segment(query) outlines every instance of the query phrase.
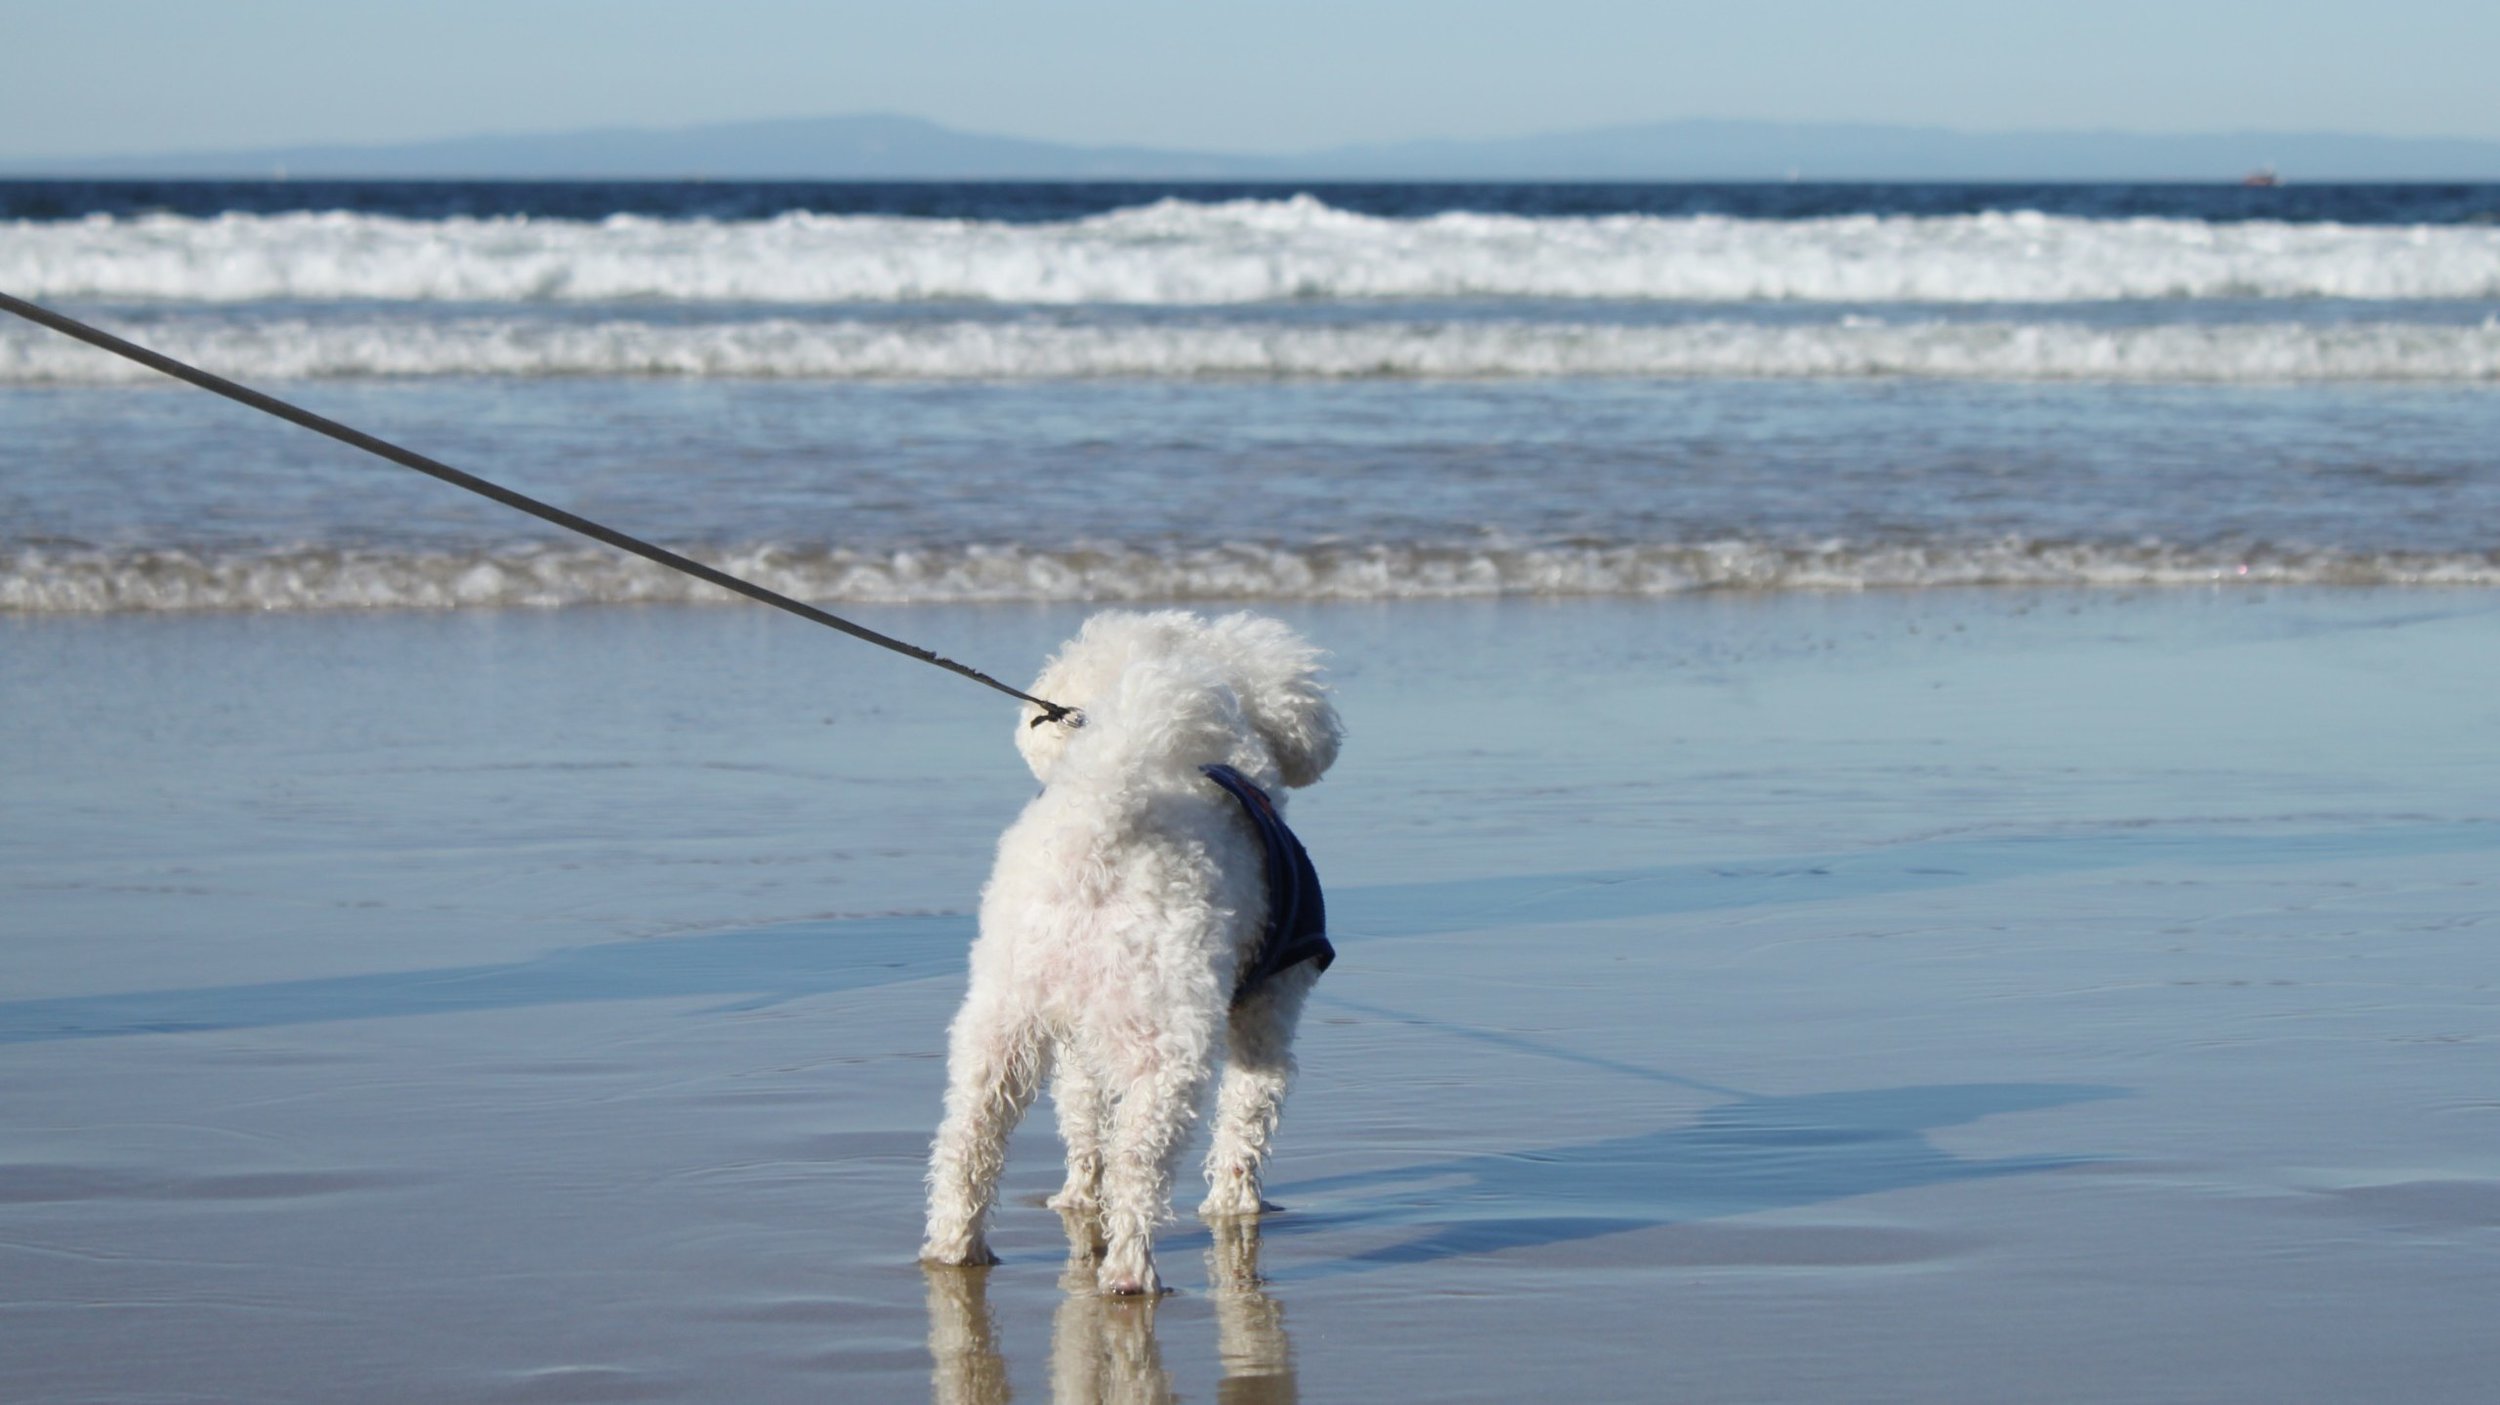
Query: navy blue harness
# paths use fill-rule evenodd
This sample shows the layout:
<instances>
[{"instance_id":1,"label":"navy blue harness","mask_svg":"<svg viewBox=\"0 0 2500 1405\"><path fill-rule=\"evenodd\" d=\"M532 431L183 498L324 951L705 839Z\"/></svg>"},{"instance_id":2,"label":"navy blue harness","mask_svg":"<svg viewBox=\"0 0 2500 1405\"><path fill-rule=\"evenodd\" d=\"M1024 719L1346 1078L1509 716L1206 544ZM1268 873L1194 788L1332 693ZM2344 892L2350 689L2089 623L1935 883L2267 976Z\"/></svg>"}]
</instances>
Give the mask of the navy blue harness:
<instances>
[{"instance_id":1,"label":"navy blue harness","mask_svg":"<svg viewBox=\"0 0 2500 1405\"><path fill-rule=\"evenodd\" d=\"M1238 801L1260 839L1264 854L1268 912L1260 946L1240 976L1232 1001L1237 1006L1264 980L1306 959L1324 972L1334 960L1334 948L1325 935L1325 904L1318 876L1302 844L1281 819L1266 793L1229 765L1202 765L1201 771Z\"/></svg>"}]
</instances>

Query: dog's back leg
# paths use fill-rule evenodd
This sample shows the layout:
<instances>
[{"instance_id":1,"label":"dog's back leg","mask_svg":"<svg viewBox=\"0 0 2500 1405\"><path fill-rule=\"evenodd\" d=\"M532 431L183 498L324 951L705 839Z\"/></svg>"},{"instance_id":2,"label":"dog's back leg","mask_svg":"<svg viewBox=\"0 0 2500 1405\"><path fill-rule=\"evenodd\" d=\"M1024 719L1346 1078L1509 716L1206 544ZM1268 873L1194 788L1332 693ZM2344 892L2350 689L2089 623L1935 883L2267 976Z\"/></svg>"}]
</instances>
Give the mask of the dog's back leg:
<instances>
[{"instance_id":1,"label":"dog's back leg","mask_svg":"<svg viewBox=\"0 0 2500 1405\"><path fill-rule=\"evenodd\" d=\"M1049 1063L1049 1045L1038 1022L1006 1001L983 999L977 990L959 1013L951 1030L945 1115L934 1142L928 1179L930 1195L926 1237L919 1256L925 1262L962 1265L996 1263L985 1242L984 1225L1004 1164L1008 1137L1036 1095Z\"/></svg>"},{"instance_id":2,"label":"dog's back leg","mask_svg":"<svg viewBox=\"0 0 2500 1405\"><path fill-rule=\"evenodd\" d=\"M1103 1173L1103 1220L1106 1248L1098 1282L1106 1293L1155 1295L1162 1289L1151 1255L1152 1232L1170 1215L1171 1177L1205 1089L1213 1030L1168 1027L1148 1033L1144 1047L1158 1056L1119 1086Z\"/></svg>"},{"instance_id":3,"label":"dog's back leg","mask_svg":"<svg viewBox=\"0 0 2500 1405\"><path fill-rule=\"evenodd\" d=\"M1307 961L1275 973L1229 1013L1227 1064L1219 1086L1211 1145L1205 1168L1209 1190L1199 1214L1211 1218L1258 1214L1262 1208L1262 1175L1295 1066L1291 1046L1306 997L1317 977L1317 968Z\"/></svg>"},{"instance_id":4,"label":"dog's back leg","mask_svg":"<svg viewBox=\"0 0 2500 1405\"><path fill-rule=\"evenodd\" d=\"M1075 1050L1062 1049L1055 1063L1052 1091L1061 1138L1066 1149L1067 1179L1063 1189L1048 1201L1050 1208L1088 1221L1099 1215L1105 1141L1109 1130L1111 1107L1100 1081Z\"/></svg>"}]
</instances>

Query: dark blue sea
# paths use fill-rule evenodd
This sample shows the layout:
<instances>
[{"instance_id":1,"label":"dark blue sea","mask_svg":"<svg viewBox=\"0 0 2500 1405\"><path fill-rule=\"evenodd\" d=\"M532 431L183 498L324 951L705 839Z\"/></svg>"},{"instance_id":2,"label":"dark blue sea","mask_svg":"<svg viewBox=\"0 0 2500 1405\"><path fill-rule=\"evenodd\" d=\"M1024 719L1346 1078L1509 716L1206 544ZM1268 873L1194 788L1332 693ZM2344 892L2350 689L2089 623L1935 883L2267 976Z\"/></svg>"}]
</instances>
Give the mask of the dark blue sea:
<instances>
[{"instance_id":1,"label":"dark blue sea","mask_svg":"<svg viewBox=\"0 0 2500 1405\"><path fill-rule=\"evenodd\" d=\"M1184 181L1019 182L172 180L0 180L0 220L48 220L161 213L190 216L340 211L432 221L456 216L591 220L622 214L668 219L756 220L797 213L1041 223L1075 220L1162 200L1209 204L1309 196L1339 210L1387 219L1411 219L1460 212L1545 217L1625 215L1793 220L1857 214L1939 216L2017 210L2099 219L2147 217L2212 221L2272 220L2374 224L2500 223L2500 184L2339 183L2275 185L1847 182L1559 183L1329 182L1292 184Z\"/></svg>"}]
</instances>

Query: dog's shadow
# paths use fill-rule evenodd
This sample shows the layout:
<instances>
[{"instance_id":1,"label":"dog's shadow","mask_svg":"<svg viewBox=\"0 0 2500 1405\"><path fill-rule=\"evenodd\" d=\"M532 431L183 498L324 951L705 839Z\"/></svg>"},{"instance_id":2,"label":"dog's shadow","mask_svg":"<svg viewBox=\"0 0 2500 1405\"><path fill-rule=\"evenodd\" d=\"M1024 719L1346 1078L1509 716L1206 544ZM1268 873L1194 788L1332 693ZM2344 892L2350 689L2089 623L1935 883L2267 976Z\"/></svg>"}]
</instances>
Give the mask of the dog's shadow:
<instances>
[{"instance_id":1,"label":"dog's shadow","mask_svg":"<svg viewBox=\"0 0 2500 1405\"><path fill-rule=\"evenodd\" d=\"M1094 1238L1071 1225L1062 1299L1053 1316L1049 1368L1052 1400L1059 1405L1137 1402L1158 1405L1180 1400L1157 1335L1158 1298L1102 1295L1096 1287ZM1207 1295L1212 1304L1221 1376L1217 1397L1228 1405L1294 1405L1300 1395L1283 1306L1267 1293L1259 1270L1260 1224L1238 1219L1211 1226L1206 1247ZM1013 1398L1009 1368L988 1296L991 1269L926 1266L933 1399L943 1405L1001 1405Z\"/></svg>"},{"instance_id":2,"label":"dog's shadow","mask_svg":"<svg viewBox=\"0 0 2500 1405\"><path fill-rule=\"evenodd\" d=\"M1296 1237L1391 1227L1420 1227L1423 1232L1384 1246L1280 1272L1279 1281L1298 1281L1583 1240L1619 1233L1803 1206L1894 1190L2100 1164L2105 1158L2068 1155L1989 1159L1958 1157L1929 1141L1928 1133L1996 1114L2037 1110L2125 1095L2114 1087L2066 1084L1949 1084L1788 1096L1745 1096L1707 1109L1690 1122L1628 1136L1510 1151L1491 1152L1278 1185L1275 1194L1295 1209L1270 1223L1271 1234Z\"/></svg>"}]
</instances>

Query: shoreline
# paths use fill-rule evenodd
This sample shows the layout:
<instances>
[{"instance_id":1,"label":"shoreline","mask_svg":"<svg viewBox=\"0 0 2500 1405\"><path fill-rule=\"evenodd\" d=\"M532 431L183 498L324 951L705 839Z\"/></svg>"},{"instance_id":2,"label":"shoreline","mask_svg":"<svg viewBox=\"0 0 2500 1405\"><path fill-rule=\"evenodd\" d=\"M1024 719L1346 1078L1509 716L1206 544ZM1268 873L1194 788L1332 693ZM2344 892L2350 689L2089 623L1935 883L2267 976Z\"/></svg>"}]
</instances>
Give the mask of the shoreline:
<instances>
[{"instance_id":1,"label":"shoreline","mask_svg":"<svg viewBox=\"0 0 2500 1405\"><path fill-rule=\"evenodd\" d=\"M1156 1392L1507 1399L1561 1382L1602 1397L2241 1401L2258 1395L2478 1400L2500 1360L2484 1324L2500 1179L2488 1078L2500 596L2271 589L2245 594L2038 592L1280 606L1327 648L1352 734L1343 766L1293 809L1327 880L1341 958L1316 991L1257 1241L1178 1223L1158 1252L1181 1293L1149 1306L1066 1295L1048 1115L1017 1136L989 1272L928 1275L914 1265L920 1174L972 901L998 830L1029 793L1003 704L905 660L815 641L765 613L651 609L43 620L11 624L0 877L13 935L0 949L0 1332L0 1393L31 1402L200 1390L243 1399L998 1399ZM1068 605L864 610L862 615L1013 680L1087 611Z\"/></svg>"}]
</instances>

